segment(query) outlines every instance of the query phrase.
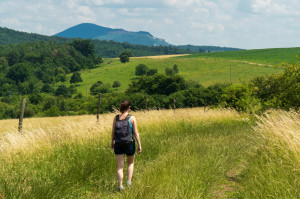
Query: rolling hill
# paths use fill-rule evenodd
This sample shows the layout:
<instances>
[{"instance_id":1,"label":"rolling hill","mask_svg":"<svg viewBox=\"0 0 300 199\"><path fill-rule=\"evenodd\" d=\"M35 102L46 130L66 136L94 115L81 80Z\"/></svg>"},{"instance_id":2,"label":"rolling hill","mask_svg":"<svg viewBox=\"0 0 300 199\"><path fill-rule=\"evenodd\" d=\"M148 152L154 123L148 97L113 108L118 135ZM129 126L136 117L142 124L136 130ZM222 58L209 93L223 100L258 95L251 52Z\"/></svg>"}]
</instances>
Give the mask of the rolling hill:
<instances>
[{"instance_id":1,"label":"rolling hill","mask_svg":"<svg viewBox=\"0 0 300 199\"><path fill-rule=\"evenodd\" d=\"M203 53L184 56L171 57L165 56L131 58L129 63L123 64L117 59L104 59L104 63L98 68L91 70L82 72L83 82L79 84L78 91L84 93L86 92L86 86L90 87L94 83L97 81L101 81L112 84L113 81L118 80L121 82L121 86L118 90L123 91L127 89L129 83L136 78L135 73L135 67L142 63L151 68L157 69L159 73L164 73L166 67L170 68L175 64L177 64L179 68L179 75L183 76L184 78L198 82L204 86L208 86L217 83L230 83L230 66L231 68L231 83L240 83L244 81L248 81L254 77L263 76L276 73L281 73L283 69L275 66L283 62L287 62L298 61L295 56L299 54L300 48L277 48L275 49L245 50L230 52Z\"/></svg>"},{"instance_id":2,"label":"rolling hill","mask_svg":"<svg viewBox=\"0 0 300 199\"><path fill-rule=\"evenodd\" d=\"M133 80L137 78L135 75L135 67L140 64L144 64L151 68L157 69L159 73L164 74L166 67L172 68L175 63L179 69L179 74L188 80L196 81L204 86L208 86L217 83L230 83L230 65L231 67L231 83L240 83L244 81L248 81L253 78L258 76L262 76L275 73L280 73L284 70L268 65L264 65L253 63L248 63L244 61L238 61L226 59L212 59L203 57L191 56L165 57L161 58L158 56L153 57L136 58L131 58L129 63L124 64L120 63L119 59L104 59L104 63L101 64L101 67L87 71L83 71L81 76L84 81L77 86L78 92L86 93L86 87L91 87L95 82L100 81L111 84L116 80L120 81L121 84L120 91L124 91L128 88L128 84ZM70 78L71 74L67 78L67 82Z\"/></svg>"},{"instance_id":3,"label":"rolling hill","mask_svg":"<svg viewBox=\"0 0 300 199\"><path fill-rule=\"evenodd\" d=\"M300 60L295 56L298 55L299 57L300 51L300 47L295 47L297 48L282 48L262 49L246 50L227 52L217 52L201 54L190 55L189 57L192 58L197 58L195 57L202 58L217 58L231 60L236 60L266 64L272 64L274 65L279 64L283 62L295 62Z\"/></svg>"}]
</instances>

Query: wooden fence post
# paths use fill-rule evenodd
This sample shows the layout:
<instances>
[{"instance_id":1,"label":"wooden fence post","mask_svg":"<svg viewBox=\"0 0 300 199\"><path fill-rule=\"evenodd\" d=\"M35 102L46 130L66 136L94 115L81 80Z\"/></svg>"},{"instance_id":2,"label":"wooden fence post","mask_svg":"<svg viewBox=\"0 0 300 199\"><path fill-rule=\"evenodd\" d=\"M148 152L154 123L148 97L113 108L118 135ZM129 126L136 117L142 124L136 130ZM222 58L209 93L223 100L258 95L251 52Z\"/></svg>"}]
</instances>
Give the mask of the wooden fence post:
<instances>
[{"instance_id":1,"label":"wooden fence post","mask_svg":"<svg viewBox=\"0 0 300 199\"><path fill-rule=\"evenodd\" d=\"M146 99L145 110L148 110L148 96L146 96Z\"/></svg>"},{"instance_id":2,"label":"wooden fence post","mask_svg":"<svg viewBox=\"0 0 300 199\"><path fill-rule=\"evenodd\" d=\"M99 122L99 118L101 103L101 95L103 94L99 93L98 98L98 102L97 115L97 122Z\"/></svg>"},{"instance_id":3,"label":"wooden fence post","mask_svg":"<svg viewBox=\"0 0 300 199\"><path fill-rule=\"evenodd\" d=\"M174 99L173 102L173 107L175 113L176 105L176 99Z\"/></svg>"},{"instance_id":4,"label":"wooden fence post","mask_svg":"<svg viewBox=\"0 0 300 199\"><path fill-rule=\"evenodd\" d=\"M18 130L21 134L22 133L22 129L23 121L24 114L26 101L26 98L23 98L22 101L20 113L19 122Z\"/></svg>"}]
</instances>

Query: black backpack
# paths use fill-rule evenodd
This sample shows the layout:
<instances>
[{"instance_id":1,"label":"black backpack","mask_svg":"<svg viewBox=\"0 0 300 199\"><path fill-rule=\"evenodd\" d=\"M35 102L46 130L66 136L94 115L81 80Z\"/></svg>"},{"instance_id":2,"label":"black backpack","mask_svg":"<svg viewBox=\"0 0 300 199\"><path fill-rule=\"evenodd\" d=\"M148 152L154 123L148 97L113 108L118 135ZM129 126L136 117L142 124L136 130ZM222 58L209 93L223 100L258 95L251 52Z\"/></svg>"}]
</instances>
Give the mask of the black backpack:
<instances>
[{"instance_id":1,"label":"black backpack","mask_svg":"<svg viewBox=\"0 0 300 199\"><path fill-rule=\"evenodd\" d=\"M133 143L133 137L130 130L129 120L131 116L129 113L124 120L119 120L119 115L116 116L115 133L115 138L114 136L115 142L115 144L118 146L124 146L124 147L128 146Z\"/></svg>"}]
</instances>

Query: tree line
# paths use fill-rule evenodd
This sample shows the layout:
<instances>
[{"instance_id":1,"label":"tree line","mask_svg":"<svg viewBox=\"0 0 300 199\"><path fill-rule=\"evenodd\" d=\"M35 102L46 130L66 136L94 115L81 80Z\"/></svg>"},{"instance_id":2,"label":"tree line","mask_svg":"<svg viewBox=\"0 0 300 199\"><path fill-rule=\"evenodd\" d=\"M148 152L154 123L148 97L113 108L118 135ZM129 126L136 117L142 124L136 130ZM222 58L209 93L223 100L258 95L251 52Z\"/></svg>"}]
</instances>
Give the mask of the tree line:
<instances>
[{"instance_id":1,"label":"tree line","mask_svg":"<svg viewBox=\"0 0 300 199\"><path fill-rule=\"evenodd\" d=\"M94 68L99 66L102 62L102 58L96 55L94 51L94 47L90 40L74 40L73 42L64 44L63 45L50 41L44 41L22 44L14 45L0 46L0 97L11 95L12 93L16 95L21 95L38 94L42 92L48 93L52 93L54 88L57 83L66 81L66 74L77 72L81 70Z\"/></svg>"}]
</instances>

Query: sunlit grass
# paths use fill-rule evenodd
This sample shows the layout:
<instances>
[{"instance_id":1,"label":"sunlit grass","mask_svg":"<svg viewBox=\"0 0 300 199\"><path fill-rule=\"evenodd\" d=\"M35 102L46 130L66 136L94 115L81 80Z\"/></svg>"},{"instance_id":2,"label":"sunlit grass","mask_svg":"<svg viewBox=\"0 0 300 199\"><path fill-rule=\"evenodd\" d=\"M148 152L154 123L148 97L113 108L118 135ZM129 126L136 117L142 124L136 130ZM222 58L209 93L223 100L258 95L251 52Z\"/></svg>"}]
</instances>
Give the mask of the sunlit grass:
<instances>
[{"instance_id":1,"label":"sunlit grass","mask_svg":"<svg viewBox=\"0 0 300 199\"><path fill-rule=\"evenodd\" d=\"M300 46L295 48L279 48L263 49L243 50L235 51L221 52L205 53L190 55L187 57L195 58L195 57L223 59L228 60L237 60L257 63L269 65L275 65L280 64L283 62L287 62L299 61L299 58L297 61L296 55L299 55L300 50Z\"/></svg>"},{"instance_id":2,"label":"sunlit grass","mask_svg":"<svg viewBox=\"0 0 300 199\"><path fill-rule=\"evenodd\" d=\"M171 68L176 64L179 69L179 74L188 80L192 80L198 82L204 86L208 86L217 83L230 83L230 66L231 68L231 83L240 83L244 81L248 81L254 77L267 75L277 73L281 73L283 70L279 68L269 67L262 65L258 65L222 59L215 59L198 57L190 58L185 58L176 57L172 58L158 59L148 58L130 58L130 62L124 64L119 61L119 59L104 59L104 63L99 68L83 71L81 75L84 82L78 83L77 91L85 95L87 87L88 95L90 91L89 89L96 81L101 81L104 83L109 83L112 85L114 81L118 80L121 84L121 87L116 90L123 91L127 89L132 80L137 79L135 75L135 67L140 64L145 64L150 68L158 70L158 73L164 74L167 67ZM72 74L67 76L67 82L69 81Z\"/></svg>"},{"instance_id":3,"label":"sunlit grass","mask_svg":"<svg viewBox=\"0 0 300 199\"><path fill-rule=\"evenodd\" d=\"M110 132L113 118L116 113L102 114L98 124L94 115L50 118L32 118L24 120L24 129L22 134L17 132L17 120L0 120L0 195L4 193L5 198L299 198L300 178L299 155L300 121L298 112L271 111L261 116L257 116L257 125L249 116L241 115L233 110L218 110L210 109L206 112L201 108L191 108L189 109L163 110L131 112L137 117L143 148L142 155L137 155L133 180L133 185L131 189L126 188L122 194L117 191L116 164L113 152L110 148Z\"/></svg>"},{"instance_id":4,"label":"sunlit grass","mask_svg":"<svg viewBox=\"0 0 300 199\"><path fill-rule=\"evenodd\" d=\"M96 122L95 116L83 116L48 118L33 118L24 120L25 125L22 135L15 130L2 132L0 143L1 176L0 183L0 191L5 191L7 198L62 198L79 197L86 198L121 197L116 191L115 169L116 165L113 152L109 148L112 120L115 114L101 115L100 123ZM239 129L241 124L245 124L243 129L250 129L238 113L232 110L210 110L205 112L200 108L192 109L165 110L131 113L138 118L140 132L144 150L142 154L137 157L133 190L139 186L145 187L145 193L156 197L165 196L163 185L167 185L170 179L177 179L172 170L178 173L180 169L186 170L189 163L192 169L196 169L200 159L194 163L197 157L201 157L201 152L208 149L213 151L216 146L211 148L208 144L220 139L217 143L232 140L226 134L230 135L233 127ZM156 185L156 189L161 190L158 195L153 195L156 191L147 188L157 182L150 179L160 179L159 165L171 168L163 170L163 174L167 181L160 185ZM201 192L194 192L195 185L193 189L184 186L184 182L188 182L188 173L184 172L177 181L181 187L194 196ZM208 195L207 191L215 188L219 183L212 183L210 188L202 188L206 192L201 194ZM174 192L174 195L182 196L185 191ZM176 166L178 162L184 161L183 168ZM181 161L179 152L186 154L185 158ZM213 179L224 175L220 171ZM144 195L136 195L137 198L144 198ZM209 177L204 184L210 183ZM177 186L168 188L173 190ZM154 175L151 174L150 170L154 171ZM222 156L219 150L218 154ZM0 121L4 123L8 121Z\"/></svg>"},{"instance_id":5,"label":"sunlit grass","mask_svg":"<svg viewBox=\"0 0 300 199\"><path fill-rule=\"evenodd\" d=\"M258 123L255 127L258 137L256 145L256 149L246 161L247 167L239 177L240 181L240 188L236 197L247 198L300 198L300 117L299 113L293 111L289 112L283 111L277 111L273 110L268 112L264 115L258 117Z\"/></svg>"}]
</instances>

